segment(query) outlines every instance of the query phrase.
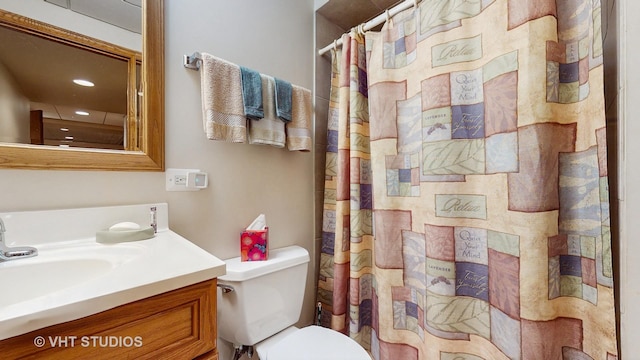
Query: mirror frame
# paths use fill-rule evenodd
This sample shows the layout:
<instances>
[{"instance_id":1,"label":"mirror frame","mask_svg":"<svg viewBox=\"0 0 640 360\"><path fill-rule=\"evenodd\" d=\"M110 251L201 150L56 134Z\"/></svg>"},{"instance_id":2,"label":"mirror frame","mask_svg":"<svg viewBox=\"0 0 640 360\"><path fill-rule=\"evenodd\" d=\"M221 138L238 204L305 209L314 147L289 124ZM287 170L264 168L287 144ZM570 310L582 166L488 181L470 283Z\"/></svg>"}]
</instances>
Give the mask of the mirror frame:
<instances>
[{"instance_id":1,"label":"mirror frame","mask_svg":"<svg viewBox=\"0 0 640 360\"><path fill-rule=\"evenodd\" d=\"M142 86L143 92L141 124L138 135L140 142L139 151L113 150L74 148L65 148L53 146L4 143L0 143L0 168L35 169L85 170L155 171L164 171L164 0L142 0L142 37L143 41L142 54ZM0 22L31 28L36 21L15 14L0 18ZM60 32L77 37L87 37L59 28Z\"/></svg>"}]
</instances>

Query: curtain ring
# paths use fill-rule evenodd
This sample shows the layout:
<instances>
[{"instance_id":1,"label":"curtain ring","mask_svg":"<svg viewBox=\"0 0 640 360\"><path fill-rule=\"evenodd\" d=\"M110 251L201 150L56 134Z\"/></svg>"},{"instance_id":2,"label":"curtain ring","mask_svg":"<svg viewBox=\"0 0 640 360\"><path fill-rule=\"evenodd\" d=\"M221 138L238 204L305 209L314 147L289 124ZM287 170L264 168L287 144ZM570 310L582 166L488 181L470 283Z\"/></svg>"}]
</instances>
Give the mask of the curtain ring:
<instances>
[{"instance_id":1,"label":"curtain ring","mask_svg":"<svg viewBox=\"0 0 640 360\"><path fill-rule=\"evenodd\" d=\"M414 0L414 9L417 9L418 8L418 4L419 0Z\"/></svg>"},{"instance_id":2,"label":"curtain ring","mask_svg":"<svg viewBox=\"0 0 640 360\"><path fill-rule=\"evenodd\" d=\"M390 20L390 14L389 9L386 9L385 12L386 18L386 22L389 22Z\"/></svg>"},{"instance_id":3,"label":"curtain ring","mask_svg":"<svg viewBox=\"0 0 640 360\"><path fill-rule=\"evenodd\" d=\"M333 46L333 50L336 51L337 51L337 41L339 40L335 39L334 38Z\"/></svg>"},{"instance_id":4,"label":"curtain ring","mask_svg":"<svg viewBox=\"0 0 640 360\"><path fill-rule=\"evenodd\" d=\"M358 32L360 35L364 35L365 33L364 26L366 25L363 23L357 26L359 27L357 28Z\"/></svg>"}]
</instances>

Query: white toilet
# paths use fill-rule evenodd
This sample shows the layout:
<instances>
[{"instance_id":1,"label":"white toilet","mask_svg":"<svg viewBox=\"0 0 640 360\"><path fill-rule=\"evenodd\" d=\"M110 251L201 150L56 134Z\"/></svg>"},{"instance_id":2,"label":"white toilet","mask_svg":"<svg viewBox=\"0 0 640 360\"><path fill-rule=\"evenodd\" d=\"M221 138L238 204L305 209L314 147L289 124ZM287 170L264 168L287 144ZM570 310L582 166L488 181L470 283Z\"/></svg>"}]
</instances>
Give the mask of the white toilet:
<instances>
[{"instance_id":1,"label":"white toilet","mask_svg":"<svg viewBox=\"0 0 640 360\"><path fill-rule=\"evenodd\" d=\"M269 251L269 261L241 262L239 257L225 260L227 273L218 279L218 283L222 290L218 292L218 324L219 336L239 348L253 346L260 360L340 359L359 360L370 360L368 353L355 341L336 331L317 326L310 326L300 329L292 326L298 321L301 311L307 275L309 253L297 245Z\"/></svg>"}]
</instances>

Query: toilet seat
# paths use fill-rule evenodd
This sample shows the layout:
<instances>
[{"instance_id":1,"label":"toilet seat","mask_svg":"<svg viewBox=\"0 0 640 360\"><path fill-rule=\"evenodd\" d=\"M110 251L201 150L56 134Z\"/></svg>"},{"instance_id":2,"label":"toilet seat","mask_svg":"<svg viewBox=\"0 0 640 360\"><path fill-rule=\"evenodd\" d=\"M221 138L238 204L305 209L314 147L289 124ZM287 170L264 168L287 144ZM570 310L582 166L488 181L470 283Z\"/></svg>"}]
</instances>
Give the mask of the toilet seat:
<instances>
[{"instance_id":1,"label":"toilet seat","mask_svg":"<svg viewBox=\"0 0 640 360\"><path fill-rule=\"evenodd\" d=\"M371 356L354 340L336 331L318 326L309 326L299 330L290 332L279 341L268 349L265 359L260 360L325 360L329 359L334 360L370 360Z\"/></svg>"}]
</instances>

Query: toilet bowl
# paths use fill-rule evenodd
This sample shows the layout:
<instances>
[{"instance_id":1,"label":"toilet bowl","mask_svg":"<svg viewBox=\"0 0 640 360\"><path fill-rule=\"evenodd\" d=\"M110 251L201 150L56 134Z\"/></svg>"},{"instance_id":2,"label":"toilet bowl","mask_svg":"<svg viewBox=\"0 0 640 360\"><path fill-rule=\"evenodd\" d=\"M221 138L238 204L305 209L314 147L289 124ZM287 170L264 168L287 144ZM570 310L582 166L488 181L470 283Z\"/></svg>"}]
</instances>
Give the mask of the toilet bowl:
<instances>
[{"instance_id":1,"label":"toilet bowl","mask_svg":"<svg viewBox=\"0 0 640 360\"><path fill-rule=\"evenodd\" d=\"M255 348L260 360L298 360L302 359L309 360L370 360L371 358L365 350L358 343L346 336L336 331L322 327L316 326L308 326L301 329L293 327L288 328L272 337L277 338L273 344L270 343L271 338L257 344ZM284 332L282 337L277 336Z\"/></svg>"},{"instance_id":2,"label":"toilet bowl","mask_svg":"<svg viewBox=\"0 0 640 360\"><path fill-rule=\"evenodd\" d=\"M242 262L239 257L225 260L227 273L218 279L218 284L226 290L218 292L218 324L219 336L239 348L253 347L260 360L339 359L360 360L370 360L368 353L354 340L336 331L317 326L308 326L300 329L293 326L299 319L301 311L309 259L309 253L303 248L296 246L270 250L269 259L265 261Z\"/></svg>"}]
</instances>

